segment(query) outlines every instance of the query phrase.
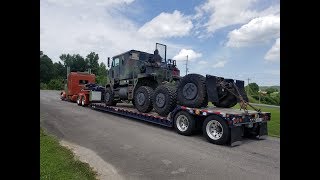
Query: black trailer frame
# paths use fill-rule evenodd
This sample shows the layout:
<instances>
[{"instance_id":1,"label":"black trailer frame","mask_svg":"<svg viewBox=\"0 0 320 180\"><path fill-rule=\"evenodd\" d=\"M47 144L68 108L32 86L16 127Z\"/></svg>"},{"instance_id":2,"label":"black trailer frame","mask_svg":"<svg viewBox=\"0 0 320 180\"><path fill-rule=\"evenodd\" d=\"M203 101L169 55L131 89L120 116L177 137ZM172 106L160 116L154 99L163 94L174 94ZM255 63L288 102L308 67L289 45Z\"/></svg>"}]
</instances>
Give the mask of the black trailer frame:
<instances>
[{"instance_id":1,"label":"black trailer frame","mask_svg":"<svg viewBox=\"0 0 320 180\"><path fill-rule=\"evenodd\" d=\"M230 129L230 138L228 142L231 146L235 146L241 144L242 137L250 135L253 135L261 139L261 137L268 135L267 127L267 123L271 118L271 114L267 112L243 111L235 109L229 108L218 108L214 107L200 108L191 108L183 106L178 106L166 117L155 115L151 113L142 113L137 111L132 108L128 108L119 106L107 106L102 103L91 103L90 106L92 109L107 112L137 119L157 124L168 127L173 127L174 118L175 114L180 111L184 111L192 115L197 122L201 124L205 118L211 115L215 115L220 117L227 122Z\"/></svg>"}]
</instances>

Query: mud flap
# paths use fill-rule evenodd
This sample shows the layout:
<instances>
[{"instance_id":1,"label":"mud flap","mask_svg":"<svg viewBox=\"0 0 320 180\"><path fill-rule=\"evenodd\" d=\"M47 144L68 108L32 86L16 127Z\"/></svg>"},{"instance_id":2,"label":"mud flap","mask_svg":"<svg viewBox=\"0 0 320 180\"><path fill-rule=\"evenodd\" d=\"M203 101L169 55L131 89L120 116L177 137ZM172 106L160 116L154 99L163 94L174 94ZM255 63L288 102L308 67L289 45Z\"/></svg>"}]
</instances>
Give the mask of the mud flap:
<instances>
[{"instance_id":1,"label":"mud flap","mask_svg":"<svg viewBox=\"0 0 320 180\"><path fill-rule=\"evenodd\" d=\"M267 123L260 123L258 127L258 139L260 139L265 137L269 134L268 133Z\"/></svg>"},{"instance_id":2,"label":"mud flap","mask_svg":"<svg viewBox=\"0 0 320 180\"><path fill-rule=\"evenodd\" d=\"M216 80L216 76L206 75L206 85L208 100L210 102L217 102L219 101L218 96L218 94L216 84L217 83Z\"/></svg>"},{"instance_id":3,"label":"mud flap","mask_svg":"<svg viewBox=\"0 0 320 180\"><path fill-rule=\"evenodd\" d=\"M230 128L230 134L231 132L230 139L230 145L233 146L231 147L236 146L241 144L242 136L242 127L239 126L237 127Z\"/></svg>"}]
</instances>

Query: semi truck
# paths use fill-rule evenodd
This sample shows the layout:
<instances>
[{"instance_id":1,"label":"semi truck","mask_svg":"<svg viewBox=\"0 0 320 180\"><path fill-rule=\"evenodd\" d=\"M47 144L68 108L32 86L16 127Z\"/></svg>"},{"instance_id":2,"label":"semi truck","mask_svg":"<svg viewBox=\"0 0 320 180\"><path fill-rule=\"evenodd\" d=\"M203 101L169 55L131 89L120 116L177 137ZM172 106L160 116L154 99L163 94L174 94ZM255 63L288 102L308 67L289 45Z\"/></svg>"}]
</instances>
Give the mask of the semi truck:
<instances>
[{"instance_id":1,"label":"semi truck","mask_svg":"<svg viewBox=\"0 0 320 180\"><path fill-rule=\"evenodd\" d=\"M153 54L135 50L131 50L113 57L111 67L110 66L110 58L108 58L108 67L110 67L108 74L108 83L104 86L97 85L94 80L88 80L95 75L88 73L74 72L68 75L67 86L66 90L61 93L61 99L76 102L80 106L84 107L88 106L94 110L102 111L174 128L176 132L182 135L189 136L200 130L209 142L220 145L227 144L234 146L240 144L243 137L253 136L260 139L268 135L267 124L271 119L271 114L268 112L262 112L258 109L250 105L244 89L244 82L239 80L227 79L210 75L203 76L199 74L189 74L180 78L180 72L174 60L166 60L166 46L162 44L156 43L156 49ZM231 108L239 102L241 109ZM247 106L251 106L254 110L247 110ZM164 52L159 53L158 49L164 49ZM211 106L207 105L211 102Z\"/></svg>"}]
</instances>

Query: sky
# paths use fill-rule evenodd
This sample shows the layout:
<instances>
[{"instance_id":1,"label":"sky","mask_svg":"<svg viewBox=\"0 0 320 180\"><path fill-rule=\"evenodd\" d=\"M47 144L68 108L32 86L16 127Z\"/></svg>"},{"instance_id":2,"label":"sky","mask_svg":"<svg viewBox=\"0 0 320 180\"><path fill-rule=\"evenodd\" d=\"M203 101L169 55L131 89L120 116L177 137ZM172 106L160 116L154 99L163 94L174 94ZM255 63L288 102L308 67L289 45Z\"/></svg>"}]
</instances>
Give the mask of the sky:
<instances>
[{"instance_id":1,"label":"sky","mask_svg":"<svg viewBox=\"0 0 320 180\"><path fill-rule=\"evenodd\" d=\"M100 57L99 61L107 64L107 58L132 49L153 53L157 42L167 45L167 58L177 60L177 65L182 76L186 74L186 61L188 55L188 73L208 74L242 80L256 83L260 86L280 85L280 0L40 0L40 49L55 62L60 61L59 56L64 53L79 54L84 57L91 52L96 52Z\"/></svg>"}]
</instances>

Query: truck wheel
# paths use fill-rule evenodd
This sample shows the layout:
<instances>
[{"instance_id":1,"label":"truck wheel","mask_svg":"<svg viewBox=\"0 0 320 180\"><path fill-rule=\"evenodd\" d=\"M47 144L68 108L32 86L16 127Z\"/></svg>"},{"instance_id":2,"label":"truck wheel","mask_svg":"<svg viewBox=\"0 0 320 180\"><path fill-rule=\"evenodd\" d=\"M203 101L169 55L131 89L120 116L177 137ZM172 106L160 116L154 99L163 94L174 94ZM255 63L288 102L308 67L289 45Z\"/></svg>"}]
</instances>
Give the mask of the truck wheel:
<instances>
[{"instance_id":1,"label":"truck wheel","mask_svg":"<svg viewBox=\"0 0 320 180\"><path fill-rule=\"evenodd\" d=\"M187 136L192 134L195 128L195 121L193 116L187 112L185 111L180 111L175 115L174 119L174 123L173 124L175 129L177 133Z\"/></svg>"},{"instance_id":2,"label":"truck wheel","mask_svg":"<svg viewBox=\"0 0 320 180\"><path fill-rule=\"evenodd\" d=\"M81 101L81 105L84 107L88 105L85 103L86 101L86 96L82 96Z\"/></svg>"},{"instance_id":3,"label":"truck wheel","mask_svg":"<svg viewBox=\"0 0 320 180\"><path fill-rule=\"evenodd\" d=\"M228 126L226 122L221 118L217 116L213 115L211 115L204 120L203 126L202 128L204 136L206 137L209 142L216 144L223 145L221 144L226 144L230 137L230 131Z\"/></svg>"},{"instance_id":4,"label":"truck wheel","mask_svg":"<svg viewBox=\"0 0 320 180\"><path fill-rule=\"evenodd\" d=\"M204 76L197 74L189 74L185 76L184 76L180 82L177 91L177 96L178 104L185 106L196 108L207 106L208 102L206 86L205 81L206 83L206 80Z\"/></svg>"},{"instance_id":5,"label":"truck wheel","mask_svg":"<svg viewBox=\"0 0 320 180\"><path fill-rule=\"evenodd\" d=\"M167 116L176 106L176 99L177 95L176 91L176 87L172 86L165 85L161 85L157 87L154 93L153 101L153 105L155 110L159 115L163 116Z\"/></svg>"},{"instance_id":6,"label":"truck wheel","mask_svg":"<svg viewBox=\"0 0 320 180\"><path fill-rule=\"evenodd\" d=\"M216 107L229 108L235 106L237 103L237 99L233 94L229 93L227 96L217 102L213 103Z\"/></svg>"},{"instance_id":7,"label":"truck wheel","mask_svg":"<svg viewBox=\"0 0 320 180\"><path fill-rule=\"evenodd\" d=\"M149 112L153 109L152 102L154 92L152 88L147 86L141 86L135 91L134 98L134 104L136 109L138 109L138 111L145 113Z\"/></svg>"},{"instance_id":8,"label":"truck wheel","mask_svg":"<svg viewBox=\"0 0 320 180\"><path fill-rule=\"evenodd\" d=\"M76 100L78 106L81 106L81 96L78 96L77 98L77 102Z\"/></svg>"},{"instance_id":9,"label":"truck wheel","mask_svg":"<svg viewBox=\"0 0 320 180\"><path fill-rule=\"evenodd\" d=\"M109 86L108 88L106 88L104 99L105 99L105 104L108 106L115 106L117 102L115 101L114 100L114 93Z\"/></svg>"}]
</instances>

